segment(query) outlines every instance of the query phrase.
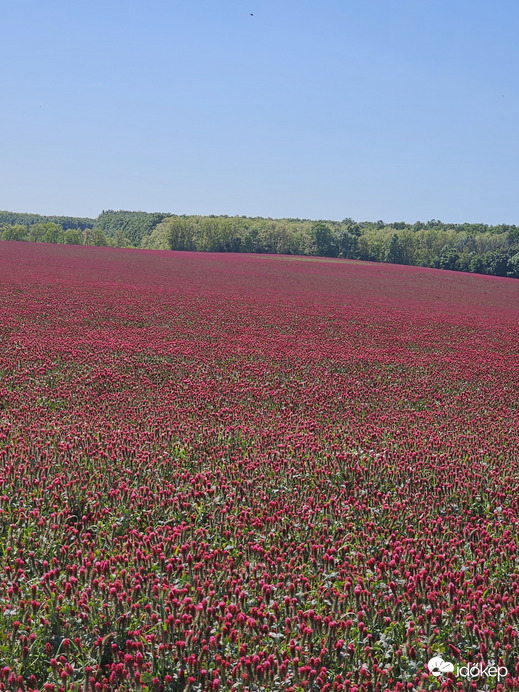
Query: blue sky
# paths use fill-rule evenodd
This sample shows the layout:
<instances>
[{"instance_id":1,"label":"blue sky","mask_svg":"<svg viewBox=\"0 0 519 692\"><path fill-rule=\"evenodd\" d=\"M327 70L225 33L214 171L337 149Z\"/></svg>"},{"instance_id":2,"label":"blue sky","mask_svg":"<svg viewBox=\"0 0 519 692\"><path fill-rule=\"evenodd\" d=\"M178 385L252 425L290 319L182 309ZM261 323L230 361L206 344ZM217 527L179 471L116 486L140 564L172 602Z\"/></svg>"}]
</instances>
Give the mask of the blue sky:
<instances>
[{"instance_id":1,"label":"blue sky","mask_svg":"<svg viewBox=\"0 0 519 692\"><path fill-rule=\"evenodd\" d=\"M1 7L2 37L0 44L0 209L95 217L102 209L126 209L180 213L233 214L284 217L401 221L438 219L447 222L519 223L519 41L519 2L513 0L164 0L2 0Z\"/></svg>"}]
</instances>

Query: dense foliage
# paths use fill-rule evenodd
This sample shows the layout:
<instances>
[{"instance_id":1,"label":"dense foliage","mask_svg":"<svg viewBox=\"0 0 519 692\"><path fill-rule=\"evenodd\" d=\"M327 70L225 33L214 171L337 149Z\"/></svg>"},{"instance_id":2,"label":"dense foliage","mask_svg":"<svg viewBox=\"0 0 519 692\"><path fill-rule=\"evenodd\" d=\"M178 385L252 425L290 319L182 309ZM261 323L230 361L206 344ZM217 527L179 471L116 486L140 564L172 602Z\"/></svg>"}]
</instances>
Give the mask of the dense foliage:
<instances>
[{"instance_id":1,"label":"dense foliage","mask_svg":"<svg viewBox=\"0 0 519 692\"><path fill-rule=\"evenodd\" d=\"M488 226L483 224L446 224L436 220L411 225L403 222L387 224L383 222L356 222L351 219L340 221L321 221L219 216L184 216L155 213L119 211L104 211L95 219L65 219L0 212L0 238L7 240L27 240L43 242L188 251L261 253L334 257L438 268L519 278L519 227L511 225Z\"/></svg>"},{"instance_id":2,"label":"dense foliage","mask_svg":"<svg viewBox=\"0 0 519 692\"><path fill-rule=\"evenodd\" d=\"M0 690L5 692L262 691L368 692L515 689L519 686L518 632L519 614L519 426L519 283L508 279L444 273L435 270L322 259L138 251L0 242L0 635ZM494 662L509 669L506 682L489 679L466 682L449 673L435 678L425 664L435 654L455 662Z\"/></svg>"},{"instance_id":3,"label":"dense foliage","mask_svg":"<svg viewBox=\"0 0 519 692\"><path fill-rule=\"evenodd\" d=\"M89 218L54 216L48 216L25 213L20 213L5 211L0 211L0 227L16 225L23 226L27 231L27 228L36 224L50 223L54 223L60 226L63 230L72 229L78 229L82 230L93 227L95 221Z\"/></svg>"},{"instance_id":4,"label":"dense foliage","mask_svg":"<svg viewBox=\"0 0 519 692\"><path fill-rule=\"evenodd\" d=\"M105 232L107 236L116 240L116 245L120 247L126 244L135 247L140 247L143 239L150 235L156 225L169 215L162 213L130 212L120 211L104 211L96 218L96 224Z\"/></svg>"}]
</instances>

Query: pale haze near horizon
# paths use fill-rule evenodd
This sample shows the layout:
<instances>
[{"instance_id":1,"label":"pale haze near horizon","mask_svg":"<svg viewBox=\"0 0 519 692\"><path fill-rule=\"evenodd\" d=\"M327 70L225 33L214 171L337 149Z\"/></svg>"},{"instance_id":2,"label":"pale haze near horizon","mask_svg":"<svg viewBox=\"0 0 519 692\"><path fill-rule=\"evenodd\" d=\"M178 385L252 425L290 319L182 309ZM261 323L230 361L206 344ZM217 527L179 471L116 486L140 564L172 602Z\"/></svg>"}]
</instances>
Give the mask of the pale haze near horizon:
<instances>
[{"instance_id":1,"label":"pale haze near horizon","mask_svg":"<svg viewBox=\"0 0 519 692\"><path fill-rule=\"evenodd\" d=\"M194 1L17 1L2 2L0 145L0 209L22 212L96 217L104 208L185 213L361 220L470 222L519 224L518 56L519 3L512 1L424 0L302 1L244 0Z\"/></svg>"}]
</instances>

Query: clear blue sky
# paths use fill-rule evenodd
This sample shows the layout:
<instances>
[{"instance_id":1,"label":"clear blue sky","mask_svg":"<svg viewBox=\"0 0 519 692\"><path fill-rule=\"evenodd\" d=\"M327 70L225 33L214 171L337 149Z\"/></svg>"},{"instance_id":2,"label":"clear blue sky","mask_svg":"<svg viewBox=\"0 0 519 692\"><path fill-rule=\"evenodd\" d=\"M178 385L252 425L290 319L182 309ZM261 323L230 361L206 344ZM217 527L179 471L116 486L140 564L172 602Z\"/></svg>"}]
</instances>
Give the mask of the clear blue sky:
<instances>
[{"instance_id":1,"label":"clear blue sky","mask_svg":"<svg viewBox=\"0 0 519 692\"><path fill-rule=\"evenodd\" d=\"M240 214L282 217L404 221L438 219L447 222L519 223L519 4L518 0L126 0L2 0L1 5L0 78L0 209L95 217L103 208L188 213Z\"/></svg>"}]
</instances>

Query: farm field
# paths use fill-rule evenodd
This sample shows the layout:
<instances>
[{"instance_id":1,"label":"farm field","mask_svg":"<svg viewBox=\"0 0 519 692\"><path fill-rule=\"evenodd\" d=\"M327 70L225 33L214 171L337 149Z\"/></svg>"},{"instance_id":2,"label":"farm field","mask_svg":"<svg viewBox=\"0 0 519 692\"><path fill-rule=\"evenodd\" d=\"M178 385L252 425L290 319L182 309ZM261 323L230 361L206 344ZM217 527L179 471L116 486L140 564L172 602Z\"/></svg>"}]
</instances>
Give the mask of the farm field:
<instances>
[{"instance_id":1,"label":"farm field","mask_svg":"<svg viewBox=\"0 0 519 692\"><path fill-rule=\"evenodd\" d=\"M0 690L7 692L256 691L519 690L519 281L396 265L259 256L201 254L0 242ZM459 667L480 664L507 669L507 675L466 678L454 672L433 676L426 663L436 655Z\"/></svg>"}]
</instances>

